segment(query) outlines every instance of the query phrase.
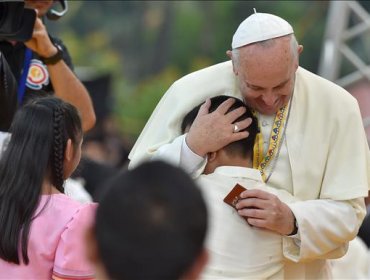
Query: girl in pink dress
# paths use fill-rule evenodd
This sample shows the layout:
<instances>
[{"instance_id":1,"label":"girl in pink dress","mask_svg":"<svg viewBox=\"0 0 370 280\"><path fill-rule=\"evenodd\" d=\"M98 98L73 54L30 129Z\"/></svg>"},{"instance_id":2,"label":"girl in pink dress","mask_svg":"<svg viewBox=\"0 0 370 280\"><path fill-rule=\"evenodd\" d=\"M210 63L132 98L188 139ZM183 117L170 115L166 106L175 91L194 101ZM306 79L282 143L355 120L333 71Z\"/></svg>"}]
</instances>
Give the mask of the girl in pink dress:
<instances>
[{"instance_id":1,"label":"girl in pink dress","mask_svg":"<svg viewBox=\"0 0 370 280\"><path fill-rule=\"evenodd\" d=\"M73 106L54 97L47 97L37 99L22 107L17 113L10 129L11 139L0 161L0 279L86 279L94 277L94 271L85 258L84 238L86 228L90 226L95 210L96 204L80 204L63 194L63 188L64 180L69 177L76 167L80 159L81 154L82 132L80 119L76 110Z\"/></svg>"}]
</instances>

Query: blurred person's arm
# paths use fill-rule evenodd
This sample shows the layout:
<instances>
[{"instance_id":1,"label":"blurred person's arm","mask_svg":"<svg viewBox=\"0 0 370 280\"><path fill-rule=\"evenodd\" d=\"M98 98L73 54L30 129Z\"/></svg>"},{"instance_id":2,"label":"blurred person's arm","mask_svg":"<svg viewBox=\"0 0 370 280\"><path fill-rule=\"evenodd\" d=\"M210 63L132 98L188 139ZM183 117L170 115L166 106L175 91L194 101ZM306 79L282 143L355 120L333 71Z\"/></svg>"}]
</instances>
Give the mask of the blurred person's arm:
<instances>
[{"instance_id":1,"label":"blurred person's arm","mask_svg":"<svg viewBox=\"0 0 370 280\"><path fill-rule=\"evenodd\" d=\"M47 66L53 88L56 96L74 105L79 111L81 115L83 131L86 131L90 129L94 126L96 119L92 102L87 90L86 89L73 72L63 60L61 60L54 64L48 64ZM50 39L45 26L39 18L37 18L34 29L33 34L31 39L25 43L26 46L43 58L50 58L58 52L57 48Z\"/></svg>"},{"instance_id":2,"label":"blurred person's arm","mask_svg":"<svg viewBox=\"0 0 370 280\"><path fill-rule=\"evenodd\" d=\"M51 80L56 96L74 105L79 111L81 115L82 123L82 127L84 131L91 129L95 124L96 118L91 99L86 89L66 64L63 59L54 65L47 65Z\"/></svg>"}]
</instances>

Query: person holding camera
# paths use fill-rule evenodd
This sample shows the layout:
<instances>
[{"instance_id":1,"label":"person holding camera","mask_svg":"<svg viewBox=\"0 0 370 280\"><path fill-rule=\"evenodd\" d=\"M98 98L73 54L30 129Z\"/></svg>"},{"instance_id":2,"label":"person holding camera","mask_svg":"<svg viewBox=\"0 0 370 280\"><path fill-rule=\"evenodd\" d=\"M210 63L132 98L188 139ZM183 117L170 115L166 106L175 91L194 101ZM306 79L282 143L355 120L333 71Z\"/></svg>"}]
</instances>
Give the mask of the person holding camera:
<instances>
[{"instance_id":1,"label":"person holding camera","mask_svg":"<svg viewBox=\"0 0 370 280\"><path fill-rule=\"evenodd\" d=\"M55 93L56 96L74 105L80 112L83 130L86 131L93 127L96 119L92 102L86 89L73 72L73 67L71 58L66 47L60 39L50 36L42 19L49 12L56 1L50 0L24 0L24 6L27 9L35 9L37 14L31 38L24 42L0 37L0 50L4 55L18 83L18 103L21 104L27 99L42 92L50 94ZM66 1L60 0L62 6L66 8ZM5 16L12 16L10 13Z\"/></svg>"},{"instance_id":2,"label":"person holding camera","mask_svg":"<svg viewBox=\"0 0 370 280\"><path fill-rule=\"evenodd\" d=\"M83 132L89 130L95 123L95 113L88 92L72 71L73 67L67 50L60 40L49 35L41 19L45 14L50 19L57 19L67 12L67 1L60 1L65 10L59 12L51 8L55 1L46 1L0 0L0 159L10 140L9 129L16 111L30 99L47 95L54 95L78 108L82 123ZM91 198L80 184L68 178L65 185L65 193L77 200L83 202L90 202Z\"/></svg>"}]
</instances>

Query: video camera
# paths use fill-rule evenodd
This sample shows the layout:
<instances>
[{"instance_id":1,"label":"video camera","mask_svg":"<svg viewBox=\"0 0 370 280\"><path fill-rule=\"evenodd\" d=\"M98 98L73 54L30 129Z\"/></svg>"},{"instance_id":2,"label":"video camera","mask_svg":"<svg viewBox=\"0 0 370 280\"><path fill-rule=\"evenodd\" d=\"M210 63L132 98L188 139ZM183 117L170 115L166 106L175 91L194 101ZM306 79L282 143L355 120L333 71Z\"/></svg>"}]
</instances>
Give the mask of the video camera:
<instances>
[{"instance_id":1,"label":"video camera","mask_svg":"<svg viewBox=\"0 0 370 280\"><path fill-rule=\"evenodd\" d=\"M24 5L25 5L24 0L0 0L0 40L7 40L24 42L29 40L32 36L35 20L36 22L36 11L32 9L25 8ZM52 9L46 14L47 18L52 20L56 20L63 16L68 10L67 0L59 0L62 7L62 11L57 11Z\"/></svg>"},{"instance_id":2,"label":"video camera","mask_svg":"<svg viewBox=\"0 0 370 280\"><path fill-rule=\"evenodd\" d=\"M36 11L31 9L24 8L24 0L18 1L0 1L0 40L26 41L30 39L32 36L33 29L36 18Z\"/></svg>"}]
</instances>

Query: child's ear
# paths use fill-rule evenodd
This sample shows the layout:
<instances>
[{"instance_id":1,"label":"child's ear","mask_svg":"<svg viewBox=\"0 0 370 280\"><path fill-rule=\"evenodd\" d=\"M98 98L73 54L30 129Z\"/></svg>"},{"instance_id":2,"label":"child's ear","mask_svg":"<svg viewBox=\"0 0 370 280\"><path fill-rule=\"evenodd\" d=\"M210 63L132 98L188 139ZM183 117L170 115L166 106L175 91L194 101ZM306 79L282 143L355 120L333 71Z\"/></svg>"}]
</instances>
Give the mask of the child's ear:
<instances>
[{"instance_id":1,"label":"child's ear","mask_svg":"<svg viewBox=\"0 0 370 280\"><path fill-rule=\"evenodd\" d=\"M207 154L207 158L208 162L212 162L216 159L217 155L217 152L211 152Z\"/></svg>"},{"instance_id":2,"label":"child's ear","mask_svg":"<svg viewBox=\"0 0 370 280\"><path fill-rule=\"evenodd\" d=\"M65 160L70 161L73 159L74 151L72 141L73 140L69 139L67 141L65 152Z\"/></svg>"}]
</instances>

